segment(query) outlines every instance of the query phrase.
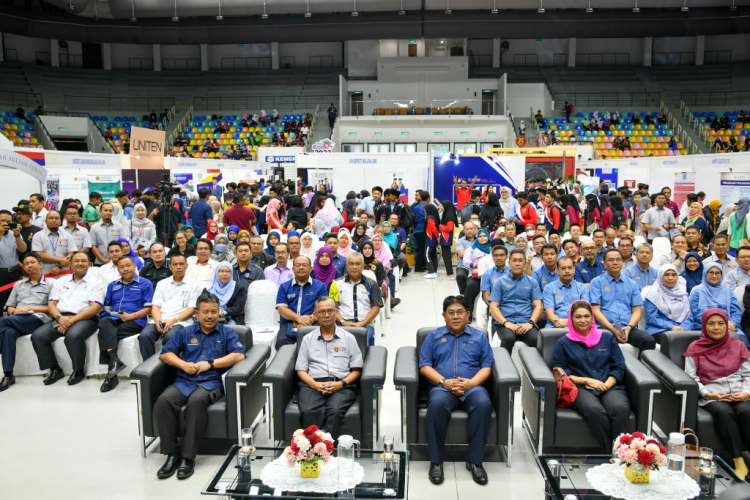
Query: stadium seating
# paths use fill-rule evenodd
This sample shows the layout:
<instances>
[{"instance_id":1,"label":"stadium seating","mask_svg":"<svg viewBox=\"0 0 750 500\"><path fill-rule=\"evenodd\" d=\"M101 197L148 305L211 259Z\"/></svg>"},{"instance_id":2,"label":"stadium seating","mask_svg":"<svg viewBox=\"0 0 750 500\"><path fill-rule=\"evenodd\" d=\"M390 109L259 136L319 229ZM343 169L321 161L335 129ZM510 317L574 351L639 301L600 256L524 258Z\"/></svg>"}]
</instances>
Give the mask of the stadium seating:
<instances>
[{"instance_id":1,"label":"stadium seating","mask_svg":"<svg viewBox=\"0 0 750 500\"><path fill-rule=\"evenodd\" d=\"M132 116L92 116L93 120L104 135L109 130L112 134L112 138L107 140L117 153L125 152L124 143L130 139L131 126L150 128L150 122L143 120L143 117L140 118Z\"/></svg>"},{"instance_id":2,"label":"stadium seating","mask_svg":"<svg viewBox=\"0 0 750 500\"><path fill-rule=\"evenodd\" d=\"M35 134L34 126L30 124L22 118L18 118L15 111L0 111L0 120L2 123L2 128L0 131L3 135L13 142L15 147L38 148L42 148ZM32 112L25 115L30 119L35 118Z\"/></svg>"},{"instance_id":3,"label":"stadium seating","mask_svg":"<svg viewBox=\"0 0 750 500\"><path fill-rule=\"evenodd\" d=\"M642 123L635 126L632 122L633 112L621 112L620 125L612 125L608 131L593 131L585 130L585 126L595 113L579 113L571 117L571 123L567 123L565 119L548 119L544 127L540 127L541 131L555 132L558 143L579 142L592 142L598 157L604 155L608 158L623 158L634 157L686 155L689 151L679 142L677 151L673 151L669 148L668 143L673 134L668 125L660 125L656 123L649 125ZM631 143L631 151L620 151L612 149L612 142L618 137L622 139L628 137ZM644 112L639 113L643 118L648 114L656 119L658 112Z\"/></svg>"},{"instance_id":4,"label":"stadium seating","mask_svg":"<svg viewBox=\"0 0 750 500\"><path fill-rule=\"evenodd\" d=\"M738 143L738 147L741 152L746 137L750 135L750 119L743 120L740 116L740 111L695 111L689 119L698 129L701 136L709 146L713 148L713 145L717 139L728 143L733 136ZM712 127L712 123L715 118L721 120L725 117L729 119L729 128L716 130Z\"/></svg>"}]
</instances>

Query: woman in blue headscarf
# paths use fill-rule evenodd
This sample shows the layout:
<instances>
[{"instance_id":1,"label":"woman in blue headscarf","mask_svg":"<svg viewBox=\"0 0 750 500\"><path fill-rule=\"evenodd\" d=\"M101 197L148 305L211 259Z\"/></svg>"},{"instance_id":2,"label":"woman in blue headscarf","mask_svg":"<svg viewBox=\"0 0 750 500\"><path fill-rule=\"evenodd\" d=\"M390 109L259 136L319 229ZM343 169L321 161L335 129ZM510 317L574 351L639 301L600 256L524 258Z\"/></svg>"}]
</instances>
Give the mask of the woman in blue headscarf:
<instances>
[{"instance_id":1,"label":"woman in blue headscarf","mask_svg":"<svg viewBox=\"0 0 750 500\"><path fill-rule=\"evenodd\" d=\"M247 288L241 283L235 282L233 278L233 270L231 265L227 262L222 262L217 265L213 281L211 287L206 290L214 295L219 299L220 305L220 320L228 324L244 324L244 311L247 295Z\"/></svg>"},{"instance_id":2,"label":"woman in blue headscarf","mask_svg":"<svg viewBox=\"0 0 750 500\"><path fill-rule=\"evenodd\" d=\"M132 257L138 271L140 271L144 264L143 260L139 257L133 249L131 245L129 240L125 238L121 238L116 241L122 246L123 256L127 256Z\"/></svg>"},{"instance_id":3,"label":"woman in blue headscarf","mask_svg":"<svg viewBox=\"0 0 750 500\"><path fill-rule=\"evenodd\" d=\"M265 253L272 256L275 256L275 248L276 244L280 241L280 233L277 231L270 231L266 239L266 246L263 251Z\"/></svg>"},{"instance_id":4,"label":"woman in blue headscarf","mask_svg":"<svg viewBox=\"0 0 750 500\"><path fill-rule=\"evenodd\" d=\"M700 255L694 252L690 252L685 257L684 265L685 270L679 275L685 279L687 292L689 295L693 288L701 283L703 279L703 270L704 272L703 262Z\"/></svg>"},{"instance_id":5,"label":"woman in blue headscarf","mask_svg":"<svg viewBox=\"0 0 750 500\"><path fill-rule=\"evenodd\" d=\"M702 283L694 287L690 294L690 309L692 313L694 330L702 330L702 312L710 308L718 308L725 312L729 318L729 332L735 332L744 339L744 333L740 330L741 320L741 313L738 301L735 296L733 291L722 286L723 274L721 265L712 261L704 267Z\"/></svg>"},{"instance_id":6,"label":"woman in blue headscarf","mask_svg":"<svg viewBox=\"0 0 750 500\"><path fill-rule=\"evenodd\" d=\"M644 302L647 320L646 332L653 336L658 343L662 334L672 331L687 330L692 330L692 320L685 279L678 275L676 267L671 264L665 264L658 269L658 277L646 295Z\"/></svg>"}]
</instances>

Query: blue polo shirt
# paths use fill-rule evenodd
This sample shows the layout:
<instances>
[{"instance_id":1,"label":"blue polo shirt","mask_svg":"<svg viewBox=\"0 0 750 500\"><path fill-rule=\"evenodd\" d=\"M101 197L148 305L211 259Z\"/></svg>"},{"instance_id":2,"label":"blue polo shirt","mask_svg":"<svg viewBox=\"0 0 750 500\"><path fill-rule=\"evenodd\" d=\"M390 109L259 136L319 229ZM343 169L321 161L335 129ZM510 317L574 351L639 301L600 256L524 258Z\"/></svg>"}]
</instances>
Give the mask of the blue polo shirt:
<instances>
[{"instance_id":1,"label":"blue polo shirt","mask_svg":"<svg viewBox=\"0 0 750 500\"><path fill-rule=\"evenodd\" d=\"M112 312L134 313L152 305L154 290L150 281L137 275L134 278L128 285L123 283L121 278L108 284L103 307L109 306ZM147 323L147 316L134 320L140 326L145 327Z\"/></svg>"},{"instance_id":2,"label":"blue polo shirt","mask_svg":"<svg viewBox=\"0 0 750 500\"><path fill-rule=\"evenodd\" d=\"M429 366L446 378L460 378L472 379L481 368L492 368L495 359L486 333L467 325L463 333L456 336L450 332L446 326L439 327L430 333L423 342L420 354L419 368ZM478 386L471 389L458 399L462 400L471 393L478 390L487 391L483 386ZM436 384L430 391L448 391Z\"/></svg>"},{"instance_id":3,"label":"blue polo shirt","mask_svg":"<svg viewBox=\"0 0 750 500\"><path fill-rule=\"evenodd\" d=\"M292 310L299 315L311 315L314 311L315 303L319 298L328 297L328 289L324 283L310 277L304 285L300 285L295 278L281 284L277 294L276 307L285 306ZM296 339L297 333L292 321L280 316L280 324L282 329L286 328L286 335Z\"/></svg>"},{"instance_id":4,"label":"blue polo shirt","mask_svg":"<svg viewBox=\"0 0 750 500\"><path fill-rule=\"evenodd\" d=\"M645 271L637 264L628 268L621 273L636 282L636 283L641 291L647 286L652 286L658 277L658 271L649 265L648 271Z\"/></svg>"},{"instance_id":5,"label":"blue polo shirt","mask_svg":"<svg viewBox=\"0 0 750 500\"><path fill-rule=\"evenodd\" d=\"M500 310L505 318L512 323L520 324L527 323L530 319L534 309L533 301L542 299L541 289L538 282L525 274L516 280L510 273L495 281L490 296L490 302L495 302L499 304Z\"/></svg>"},{"instance_id":6,"label":"blue polo shirt","mask_svg":"<svg viewBox=\"0 0 750 500\"><path fill-rule=\"evenodd\" d=\"M195 324L180 330L168 341L163 346L161 354L172 353L189 363L219 359L231 353L238 353L245 354L245 349L234 330L220 324L211 332L206 334L202 331L199 324ZM222 370L214 368L196 375L189 375L182 370L177 370L176 379L174 384L187 398L198 386L210 392L223 387L222 376L226 369Z\"/></svg>"},{"instance_id":7,"label":"blue polo shirt","mask_svg":"<svg viewBox=\"0 0 750 500\"><path fill-rule=\"evenodd\" d=\"M605 272L605 270L602 262L598 258L592 266L589 262L585 260L577 264L574 277L574 280L583 283L591 283L592 280Z\"/></svg>"},{"instance_id":8,"label":"blue polo shirt","mask_svg":"<svg viewBox=\"0 0 750 500\"><path fill-rule=\"evenodd\" d=\"M336 254L333 259L333 264L337 271L336 277L337 279L341 277L345 274L346 266L346 258L338 254Z\"/></svg>"},{"instance_id":9,"label":"blue polo shirt","mask_svg":"<svg viewBox=\"0 0 750 500\"><path fill-rule=\"evenodd\" d=\"M558 275L556 267L553 273L550 273L546 266L542 265L542 267L532 272L532 278L536 280L539 284L542 291L546 288L545 287L552 283L558 279Z\"/></svg>"},{"instance_id":10,"label":"blue polo shirt","mask_svg":"<svg viewBox=\"0 0 750 500\"><path fill-rule=\"evenodd\" d=\"M613 278L609 273L605 273L591 281L589 288L590 303L600 305L603 314L614 327L617 321L623 329L628 323L632 315L632 307L643 305L639 287L633 280L622 275L617 279Z\"/></svg>"},{"instance_id":11,"label":"blue polo shirt","mask_svg":"<svg viewBox=\"0 0 750 500\"><path fill-rule=\"evenodd\" d=\"M413 233L424 233L425 229L426 219L424 205L423 203L417 203L413 208L414 222Z\"/></svg>"},{"instance_id":12,"label":"blue polo shirt","mask_svg":"<svg viewBox=\"0 0 750 500\"><path fill-rule=\"evenodd\" d=\"M555 314L559 318L567 318L572 303L579 300L589 301L589 289L582 283L572 280L570 284L565 285L558 279L545 287L542 293L543 297L543 307L546 309L553 309ZM556 328L549 320L546 325L546 328Z\"/></svg>"},{"instance_id":13,"label":"blue polo shirt","mask_svg":"<svg viewBox=\"0 0 750 500\"><path fill-rule=\"evenodd\" d=\"M496 266L486 270L482 275L480 289L483 292L487 291L491 292L494 284L500 277L508 275L510 274L509 266L506 265L502 271L498 270Z\"/></svg>"}]
</instances>

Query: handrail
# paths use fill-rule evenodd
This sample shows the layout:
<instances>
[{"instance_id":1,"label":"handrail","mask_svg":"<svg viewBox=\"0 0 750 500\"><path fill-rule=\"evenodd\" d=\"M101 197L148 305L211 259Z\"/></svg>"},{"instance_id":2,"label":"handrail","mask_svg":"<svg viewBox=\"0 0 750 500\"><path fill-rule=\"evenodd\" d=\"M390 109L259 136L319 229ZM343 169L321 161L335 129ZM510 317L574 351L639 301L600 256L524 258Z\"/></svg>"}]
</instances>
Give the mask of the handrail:
<instances>
[{"instance_id":1,"label":"handrail","mask_svg":"<svg viewBox=\"0 0 750 500\"><path fill-rule=\"evenodd\" d=\"M83 107L100 111L132 111L146 114L152 109L163 109L172 107L175 103L175 97L113 97L82 95L74 95L66 94L62 96L64 109L67 111L74 109Z\"/></svg>"},{"instance_id":2,"label":"handrail","mask_svg":"<svg viewBox=\"0 0 750 500\"><path fill-rule=\"evenodd\" d=\"M619 107L633 107L637 106L652 107L658 107L661 100L661 94L658 92L601 92L599 93L560 93L554 97L556 102L560 102L567 101L575 106L582 107L612 106Z\"/></svg>"},{"instance_id":3,"label":"handrail","mask_svg":"<svg viewBox=\"0 0 750 500\"><path fill-rule=\"evenodd\" d=\"M750 91L705 91L703 92L681 92L680 96L685 105L698 106L716 106L745 105L750 99Z\"/></svg>"},{"instance_id":4,"label":"handrail","mask_svg":"<svg viewBox=\"0 0 750 500\"><path fill-rule=\"evenodd\" d=\"M0 90L0 104L4 106L10 106L14 108L19 104L21 104L29 108L41 105L44 107L43 95L41 93L23 92L4 90Z\"/></svg>"},{"instance_id":5,"label":"handrail","mask_svg":"<svg viewBox=\"0 0 750 500\"><path fill-rule=\"evenodd\" d=\"M273 96L260 96L256 97L248 96L203 96L194 98L194 104L195 110L202 111L211 111L244 109L248 110L253 109L261 109L262 106L269 107L298 109L302 107L314 108L321 100L330 102L333 96L329 95Z\"/></svg>"},{"instance_id":6,"label":"handrail","mask_svg":"<svg viewBox=\"0 0 750 500\"><path fill-rule=\"evenodd\" d=\"M44 139L42 143L46 149L56 150L56 147L52 138L44 123L39 115L34 115L34 122L36 129L37 135L39 135L40 139ZM41 134L39 129L41 129Z\"/></svg>"},{"instance_id":7,"label":"handrail","mask_svg":"<svg viewBox=\"0 0 750 500\"><path fill-rule=\"evenodd\" d=\"M313 115L313 119L310 128L307 141L305 145L305 150L309 152L311 151L312 143L312 139L316 128L320 110L320 105L318 104Z\"/></svg>"}]
</instances>

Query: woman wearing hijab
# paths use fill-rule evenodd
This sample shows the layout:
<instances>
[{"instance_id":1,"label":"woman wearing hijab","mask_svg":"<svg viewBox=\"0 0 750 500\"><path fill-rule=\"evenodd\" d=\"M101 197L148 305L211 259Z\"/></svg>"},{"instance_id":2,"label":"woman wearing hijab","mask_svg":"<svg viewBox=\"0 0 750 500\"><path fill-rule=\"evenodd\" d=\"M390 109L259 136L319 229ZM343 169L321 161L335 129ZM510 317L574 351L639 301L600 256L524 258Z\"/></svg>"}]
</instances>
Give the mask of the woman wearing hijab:
<instances>
[{"instance_id":1,"label":"woman wearing hijab","mask_svg":"<svg viewBox=\"0 0 750 500\"><path fill-rule=\"evenodd\" d=\"M186 233L182 231L178 231L174 237L174 243L168 254L169 259L174 255L183 255L185 258L190 257L195 255L195 250L194 246L188 244L188 239Z\"/></svg>"},{"instance_id":2,"label":"woman wearing hijab","mask_svg":"<svg viewBox=\"0 0 750 500\"><path fill-rule=\"evenodd\" d=\"M336 277L337 271L336 267L333 264L333 252L329 247L324 245L317 252L317 259L316 257L312 273L312 277L317 280L324 283L329 290Z\"/></svg>"},{"instance_id":3,"label":"woman wearing hijab","mask_svg":"<svg viewBox=\"0 0 750 500\"><path fill-rule=\"evenodd\" d=\"M132 242L137 254L142 257L146 255L151 245L156 239L156 228L153 222L147 218L147 211L145 205L138 203L134 208L133 217L125 226L129 241Z\"/></svg>"},{"instance_id":4,"label":"woman wearing hijab","mask_svg":"<svg viewBox=\"0 0 750 500\"><path fill-rule=\"evenodd\" d=\"M742 198L737 205L736 211L729 217L728 232L730 239L729 245L731 250L736 251L740 246L740 240L748 238L748 213L750 210L750 198Z\"/></svg>"},{"instance_id":5,"label":"woman wearing hijab","mask_svg":"<svg viewBox=\"0 0 750 500\"><path fill-rule=\"evenodd\" d=\"M123 208L115 197L110 202L113 207L113 211L112 220L118 222L124 227L128 227L128 221L124 214Z\"/></svg>"},{"instance_id":6,"label":"woman wearing hijab","mask_svg":"<svg viewBox=\"0 0 750 500\"><path fill-rule=\"evenodd\" d=\"M700 397L699 405L713 415L716 432L725 448L733 458L736 473L741 478L747 478L748 469L742 457L743 453L750 450L750 353L744 344L730 335L728 326L730 322L725 312L719 309L709 308L702 313L701 324L701 338L691 343L685 353L685 372L698 383Z\"/></svg>"},{"instance_id":7,"label":"woman wearing hijab","mask_svg":"<svg viewBox=\"0 0 750 500\"><path fill-rule=\"evenodd\" d=\"M688 227L697 226L700 230L702 235L706 234L708 230L708 224L704 217L703 210L703 206L697 202L690 203L688 215L682 220L678 228L679 232L684 234Z\"/></svg>"},{"instance_id":8,"label":"woman wearing hijab","mask_svg":"<svg viewBox=\"0 0 750 500\"><path fill-rule=\"evenodd\" d=\"M377 283L382 289L386 276L386 272L381 262L376 258L373 244L370 240L362 244L360 250L364 258L364 270L369 270L375 273ZM385 288L387 291L387 286Z\"/></svg>"},{"instance_id":9,"label":"woman wearing hijab","mask_svg":"<svg viewBox=\"0 0 750 500\"><path fill-rule=\"evenodd\" d=\"M677 268L670 264L660 266L657 279L651 287L645 298L645 305L647 324L646 331L653 336L658 344L663 333L673 331L692 330L692 320L688 295L685 279L678 275Z\"/></svg>"},{"instance_id":10,"label":"woman wearing hijab","mask_svg":"<svg viewBox=\"0 0 750 500\"><path fill-rule=\"evenodd\" d=\"M578 395L570 407L583 416L591 431L604 449L611 450L612 442L619 434L636 431L630 422L630 403L624 387L625 369L625 359L614 335L609 332L597 329L591 305L585 301L576 301L571 305L568 317L568 333L556 342L551 366L563 369L573 383L579 387Z\"/></svg>"},{"instance_id":11,"label":"woman wearing hijab","mask_svg":"<svg viewBox=\"0 0 750 500\"><path fill-rule=\"evenodd\" d=\"M231 266L237 261L234 254L228 245L229 239L227 235L223 234L219 234L215 239L211 259L217 262L228 262Z\"/></svg>"},{"instance_id":12,"label":"woman wearing hijab","mask_svg":"<svg viewBox=\"0 0 750 500\"><path fill-rule=\"evenodd\" d=\"M356 247L352 248L351 234L348 229L344 228L340 228L337 234L338 238L338 243L337 254L341 256L346 259L353 251L356 252Z\"/></svg>"},{"instance_id":13,"label":"woman wearing hijab","mask_svg":"<svg viewBox=\"0 0 750 500\"><path fill-rule=\"evenodd\" d=\"M281 216L279 215L279 211L281 204L280 200L273 198L275 199L270 199L266 207L265 215L267 227L269 232L276 230L284 232L284 227L281 221Z\"/></svg>"},{"instance_id":14,"label":"woman wearing hijab","mask_svg":"<svg viewBox=\"0 0 750 500\"><path fill-rule=\"evenodd\" d=\"M344 222L342 215L336 207L334 202L331 198L327 198L323 207L315 216L316 226L316 235L318 232L319 225L318 221L320 221L320 229L323 234L329 233L334 226L343 226Z\"/></svg>"},{"instance_id":15,"label":"woman wearing hijab","mask_svg":"<svg viewBox=\"0 0 750 500\"><path fill-rule=\"evenodd\" d=\"M215 220L220 220L223 216L223 209L221 203L217 197L212 195L208 198L208 203L212 210L213 215Z\"/></svg>"},{"instance_id":16,"label":"woman wearing hijab","mask_svg":"<svg viewBox=\"0 0 750 500\"><path fill-rule=\"evenodd\" d=\"M500 189L499 206L501 207L502 211L506 218L518 218L518 214L520 209L520 205L516 199L511 196L511 192L510 188L504 186Z\"/></svg>"},{"instance_id":17,"label":"woman wearing hijab","mask_svg":"<svg viewBox=\"0 0 750 500\"><path fill-rule=\"evenodd\" d=\"M439 227L439 240L443 262L446 270L446 275L443 279L456 279L453 272L451 248L453 244L453 233L458 221L455 209L451 201L442 201L442 215ZM394 236L396 240L396 245L398 242L398 238Z\"/></svg>"},{"instance_id":18,"label":"woman wearing hijab","mask_svg":"<svg viewBox=\"0 0 750 500\"><path fill-rule=\"evenodd\" d=\"M729 331L734 332L744 338L745 336L741 329L741 312L734 291L722 286L723 274L721 265L713 261L704 266L702 283L694 287L689 295L690 307L693 318L693 330L701 329L702 321L701 313L710 308L718 308L725 312L729 319Z\"/></svg>"},{"instance_id":19,"label":"woman wearing hijab","mask_svg":"<svg viewBox=\"0 0 750 500\"><path fill-rule=\"evenodd\" d=\"M235 225L230 225L227 230L228 242L230 249L234 251L236 247L238 235L240 231L239 227Z\"/></svg>"},{"instance_id":20,"label":"woman wearing hijab","mask_svg":"<svg viewBox=\"0 0 750 500\"><path fill-rule=\"evenodd\" d=\"M357 248L361 248L362 244L369 240L369 237L367 233L367 225L361 222L355 224L352 236L352 240L357 247Z\"/></svg>"},{"instance_id":21,"label":"woman wearing hijab","mask_svg":"<svg viewBox=\"0 0 750 500\"><path fill-rule=\"evenodd\" d=\"M686 285L686 291L689 295L693 288L701 283L703 279L703 273L704 269L703 265L703 261L700 255L694 252L690 252L685 257L684 265L685 269L680 275L681 277L685 279Z\"/></svg>"},{"instance_id":22,"label":"woman wearing hijab","mask_svg":"<svg viewBox=\"0 0 750 500\"><path fill-rule=\"evenodd\" d=\"M720 217L720 221L717 221L718 225L718 229L716 231L717 234L727 234L728 230L729 222L730 217L738 208L737 204L729 204L725 209L722 216Z\"/></svg>"},{"instance_id":23,"label":"woman wearing hijab","mask_svg":"<svg viewBox=\"0 0 750 500\"><path fill-rule=\"evenodd\" d=\"M618 196L608 197L608 207L604 209L599 228L605 230L612 226L616 230L621 223L626 223L630 227L628 223L628 212L623 206L621 198Z\"/></svg>"},{"instance_id":24,"label":"woman wearing hijab","mask_svg":"<svg viewBox=\"0 0 750 500\"><path fill-rule=\"evenodd\" d=\"M197 238L194 233L194 231L191 225L186 224L184 225L183 225L181 229L186 235L188 240L187 243L192 246L194 246L197 242Z\"/></svg>"},{"instance_id":25,"label":"woman wearing hijab","mask_svg":"<svg viewBox=\"0 0 750 500\"><path fill-rule=\"evenodd\" d=\"M384 241L382 235L375 233L371 240L373 246L375 259L382 264L386 275L384 295L384 300L390 298L390 302L391 308L397 307L401 300L395 297L395 278L392 269L394 258L389 246Z\"/></svg>"},{"instance_id":26,"label":"woman wearing hijab","mask_svg":"<svg viewBox=\"0 0 750 500\"><path fill-rule=\"evenodd\" d=\"M266 246L263 251L265 253L272 256L275 256L275 247L280 240L280 233L277 231L271 231L268 235L266 239Z\"/></svg>"},{"instance_id":27,"label":"woman wearing hijab","mask_svg":"<svg viewBox=\"0 0 750 500\"><path fill-rule=\"evenodd\" d=\"M211 287L206 290L214 295L219 299L220 305L219 315L221 320L227 324L244 324L244 311L247 295L247 287L233 279L233 267L227 262L222 262L217 265L213 281Z\"/></svg>"},{"instance_id":28,"label":"woman wearing hijab","mask_svg":"<svg viewBox=\"0 0 750 500\"><path fill-rule=\"evenodd\" d=\"M218 224L215 220L209 220L207 223L207 232L201 237L212 241L220 234Z\"/></svg>"},{"instance_id":29,"label":"woman wearing hijab","mask_svg":"<svg viewBox=\"0 0 750 500\"><path fill-rule=\"evenodd\" d=\"M134 251L129 240L125 238L121 238L116 241L122 246L123 256L127 256L132 257L136 266L139 272L143 266L144 262Z\"/></svg>"},{"instance_id":30,"label":"woman wearing hijab","mask_svg":"<svg viewBox=\"0 0 750 500\"><path fill-rule=\"evenodd\" d=\"M722 206L722 202L717 199L713 199L708 205L711 214L711 218L710 223L711 227L715 228L720 216L720 210Z\"/></svg>"},{"instance_id":31,"label":"woman wearing hijab","mask_svg":"<svg viewBox=\"0 0 750 500\"><path fill-rule=\"evenodd\" d=\"M561 196L561 205L563 209L567 219L568 223L568 227L575 225L580 225L581 210L575 195L571 194Z\"/></svg>"},{"instance_id":32,"label":"woman wearing hijab","mask_svg":"<svg viewBox=\"0 0 750 500\"><path fill-rule=\"evenodd\" d=\"M399 268L403 270L407 265L406 257L404 253L400 251L401 242L397 233L393 229L392 225L388 221L384 221L380 226L383 231L382 237L384 241L389 247L397 263Z\"/></svg>"},{"instance_id":33,"label":"woman wearing hijab","mask_svg":"<svg viewBox=\"0 0 750 500\"><path fill-rule=\"evenodd\" d=\"M634 236L641 236L646 240L648 231L644 230L642 226L642 219L647 210L650 208L650 198L647 196L642 196L634 210L634 220L633 224L634 228Z\"/></svg>"},{"instance_id":34,"label":"woman wearing hijab","mask_svg":"<svg viewBox=\"0 0 750 500\"><path fill-rule=\"evenodd\" d=\"M490 253L490 233L485 229L480 229L472 245L472 247L466 250L463 257L463 266L469 270L473 270L479 260Z\"/></svg>"},{"instance_id":35,"label":"woman wearing hijab","mask_svg":"<svg viewBox=\"0 0 750 500\"><path fill-rule=\"evenodd\" d=\"M498 226L498 221L505 213L501 207L499 197L494 192L487 195L487 203L480 209L480 222L483 228L488 230L490 233L495 231ZM511 217L513 214L507 214L507 217Z\"/></svg>"},{"instance_id":36,"label":"woman wearing hijab","mask_svg":"<svg viewBox=\"0 0 750 500\"><path fill-rule=\"evenodd\" d=\"M601 221L601 211L598 198L593 194L589 194L585 196L586 201L585 224L586 233L591 234L598 228Z\"/></svg>"},{"instance_id":37,"label":"woman wearing hijab","mask_svg":"<svg viewBox=\"0 0 750 500\"><path fill-rule=\"evenodd\" d=\"M438 208L432 203L427 203L424 205L425 213L425 253L428 270L423 279L434 279L438 277L437 270L438 265L437 254L437 247L439 243L439 230L440 218Z\"/></svg>"},{"instance_id":38,"label":"woman wearing hijab","mask_svg":"<svg viewBox=\"0 0 750 500\"><path fill-rule=\"evenodd\" d=\"M308 232L309 233L305 233L301 236L300 247L300 254L309 258L312 263L316 262L317 250L315 243L315 239L312 234Z\"/></svg>"},{"instance_id":39,"label":"woman wearing hijab","mask_svg":"<svg viewBox=\"0 0 750 500\"><path fill-rule=\"evenodd\" d=\"M246 243L250 244L251 239L251 235L249 231L245 230L241 230L238 234L237 241L238 245L240 243Z\"/></svg>"}]
</instances>

